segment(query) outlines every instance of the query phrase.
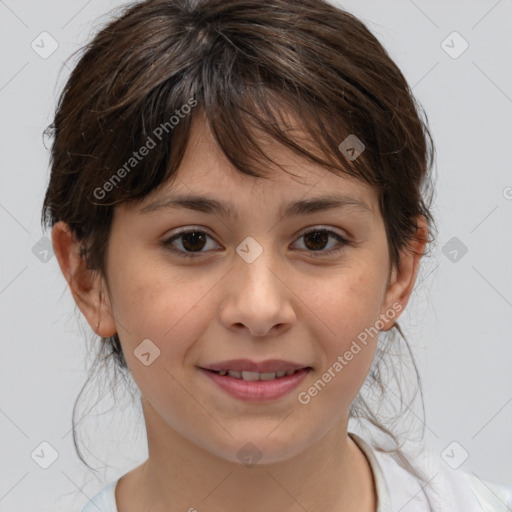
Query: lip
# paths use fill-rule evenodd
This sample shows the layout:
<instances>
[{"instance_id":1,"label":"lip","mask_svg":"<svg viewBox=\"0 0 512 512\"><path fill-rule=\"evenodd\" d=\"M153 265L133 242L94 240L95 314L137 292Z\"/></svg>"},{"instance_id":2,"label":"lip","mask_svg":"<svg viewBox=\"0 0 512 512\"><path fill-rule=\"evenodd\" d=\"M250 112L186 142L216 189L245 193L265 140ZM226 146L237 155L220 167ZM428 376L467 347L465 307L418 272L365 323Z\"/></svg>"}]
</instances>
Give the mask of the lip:
<instances>
[{"instance_id":1,"label":"lip","mask_svg":"<svg viewBox=\"0 0 512 512\"><path fill-rule=\"evenodd\" d=\"M261 373L265 373L290 370L298 370L311 367L306 365L278 359L271 359L259 362L246 359L232 359L200 367L205 370L222 371L234 370L235 371L248 371Z\"/></svg>"},{"instance_id":2,"label":"lip","mask_svg":"<svg viewBox=\"0 0 512 512\"><path fill-rule=\"evenodd\" d=\"M245 402L254 403L260 403L278 400L290 394L303 380L308 375L312 369L311 367L302 367L291 375L264 381L260 380L254 381L248 381L229 376L229 375L222 376L212 371L202 368L199 369L203 374L216 384L223 391L232 397Z\"/></svg>"}]
</instances>

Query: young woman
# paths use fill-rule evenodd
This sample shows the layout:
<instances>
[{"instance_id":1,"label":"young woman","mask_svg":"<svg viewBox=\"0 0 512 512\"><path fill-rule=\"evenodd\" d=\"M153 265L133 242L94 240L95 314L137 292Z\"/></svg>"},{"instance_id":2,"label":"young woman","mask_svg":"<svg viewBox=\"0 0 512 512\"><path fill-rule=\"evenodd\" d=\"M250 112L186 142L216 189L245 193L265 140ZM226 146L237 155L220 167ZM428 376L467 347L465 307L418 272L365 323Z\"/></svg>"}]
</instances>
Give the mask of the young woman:
<instances>
[{"instance_id":1,"label":"young woman","mask_svg":"<svg viewBox=\"0 0 512 512\"><path fill-rule=\"evenodd\" d=\"M130 374L139 389L148 440L148 460L103 489L85 505L82 512L273 511L444 512L511 511L512 488L487 482L447 465L437 454L410 458L368 403L370 393L389 385L382 370L389 361L390 334L401 331L397 321L411 296L422 256L433 239L434 223L427 200L434 149L427 125L400 70L360 20L323 0L148 0L130 6L99 33L83 52L62 93L53 125L51 176L44 203L43 220L52 230L53 249L78 307L101 341L100 353ZM366 418L397 444L386 449L347 430L350 418Z\"/></svg>"}]
</instances>

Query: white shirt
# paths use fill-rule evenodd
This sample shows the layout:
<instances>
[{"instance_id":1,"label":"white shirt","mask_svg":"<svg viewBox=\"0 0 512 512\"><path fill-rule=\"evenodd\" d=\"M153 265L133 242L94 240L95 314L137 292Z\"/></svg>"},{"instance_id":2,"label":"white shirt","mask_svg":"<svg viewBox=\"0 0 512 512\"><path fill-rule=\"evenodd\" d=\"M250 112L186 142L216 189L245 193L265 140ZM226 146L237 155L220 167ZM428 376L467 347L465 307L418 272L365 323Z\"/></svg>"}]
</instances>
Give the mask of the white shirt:
<instances>
[{"instance_id":1,"label":"white shirt","mask_svg":"<svg viewBox=\"0 0 512 512\"><path fill-rule=\"evenodd\" d=\"M437 496L430 494L435 512L512 512L512 485L501 485L488 482L461 470L452 470L439 456L429 453L420 465L430 480L427 489L437 490ZM389 455L376 450L359 436L353 433L348 433L367 457L373 473L377 496L377 512L429 512L428 503L421 489L420 482ZM116 506L115 495L117 480L108 484L87 503L81 512L119 512Z\"/></svg>"}]
</instances>

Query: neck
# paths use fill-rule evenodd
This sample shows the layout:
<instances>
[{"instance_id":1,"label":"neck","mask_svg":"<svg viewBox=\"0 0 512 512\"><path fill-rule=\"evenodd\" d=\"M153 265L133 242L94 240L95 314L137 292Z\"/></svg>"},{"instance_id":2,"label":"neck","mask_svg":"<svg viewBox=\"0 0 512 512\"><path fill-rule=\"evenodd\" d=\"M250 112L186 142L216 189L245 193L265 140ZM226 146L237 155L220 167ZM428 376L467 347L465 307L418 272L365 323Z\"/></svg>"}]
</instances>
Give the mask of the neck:
<instances>
[{"instance_id":1,"label":"neck","mask_svg":"<svg viewBox=\"0 0 512 512\"><path fill-rule=\"evenodd\" d=\"M342 512L347 511L376 512L376 500L371 469L365 456L347 434L347 421L335 426L322 438L293 458L275 464L256 464L250 467L223 459L188 440L166 424L149 405L145 403L144 412L148 437L149 456L146 462L121 479L116 494L119 512L130 512L134 510L146 510L152 512L196 511L223 512L247 511L254 512L263 510L274 511Z\"/></svg>"}]
</instances>

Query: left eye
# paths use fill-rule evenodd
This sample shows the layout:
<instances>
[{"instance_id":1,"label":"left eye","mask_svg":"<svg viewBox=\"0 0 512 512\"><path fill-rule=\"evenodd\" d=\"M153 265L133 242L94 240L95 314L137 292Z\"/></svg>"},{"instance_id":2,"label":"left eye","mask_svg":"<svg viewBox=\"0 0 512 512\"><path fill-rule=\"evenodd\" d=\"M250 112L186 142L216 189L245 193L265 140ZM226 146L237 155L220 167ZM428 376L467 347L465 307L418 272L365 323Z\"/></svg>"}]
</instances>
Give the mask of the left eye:
<instances>
[{"instance_id":1,"label":"left eye","mask_svg":"<svg viewBox=\"0 0 512 512\"><path fill-rule=\"evenodd\" d=\"M299 238L299 240L303 238L308 241L306 242L307 249L311 249L312 252L319 252L319 257L323 256L327 256L341 251L343 247L348 244L348 241L343 237L334 231L323 228L317 228L302 234ZM323 250L322 247L326 245L329 239L330 238L334 238L338 243L328 250Z\"/></svg>"},{"instance_id":2,"label":"left eye","mask_svg":"<svg viewBox=\"0 0 512 512\"><path fill-rule=\"evenodd\" d=\"M202 251L207 243L207 238L214 239L203 230L195 229L190 229L176 234L166 240L163 241L163 245L173 252L185 257L196 257L207 251ZM324 256L336 253L342 250L343 246L349 243L346 239L334 231L323 228L316 228L302 234L299 238L306 241L305 245L308 252L313 252L320 253L319 256ZM329 238L335 238L338 242L334 247L327 250L323 249L328 243ZM178 240L182 248L177 248L173 243Z\"/></svg>"}]
</instances>

